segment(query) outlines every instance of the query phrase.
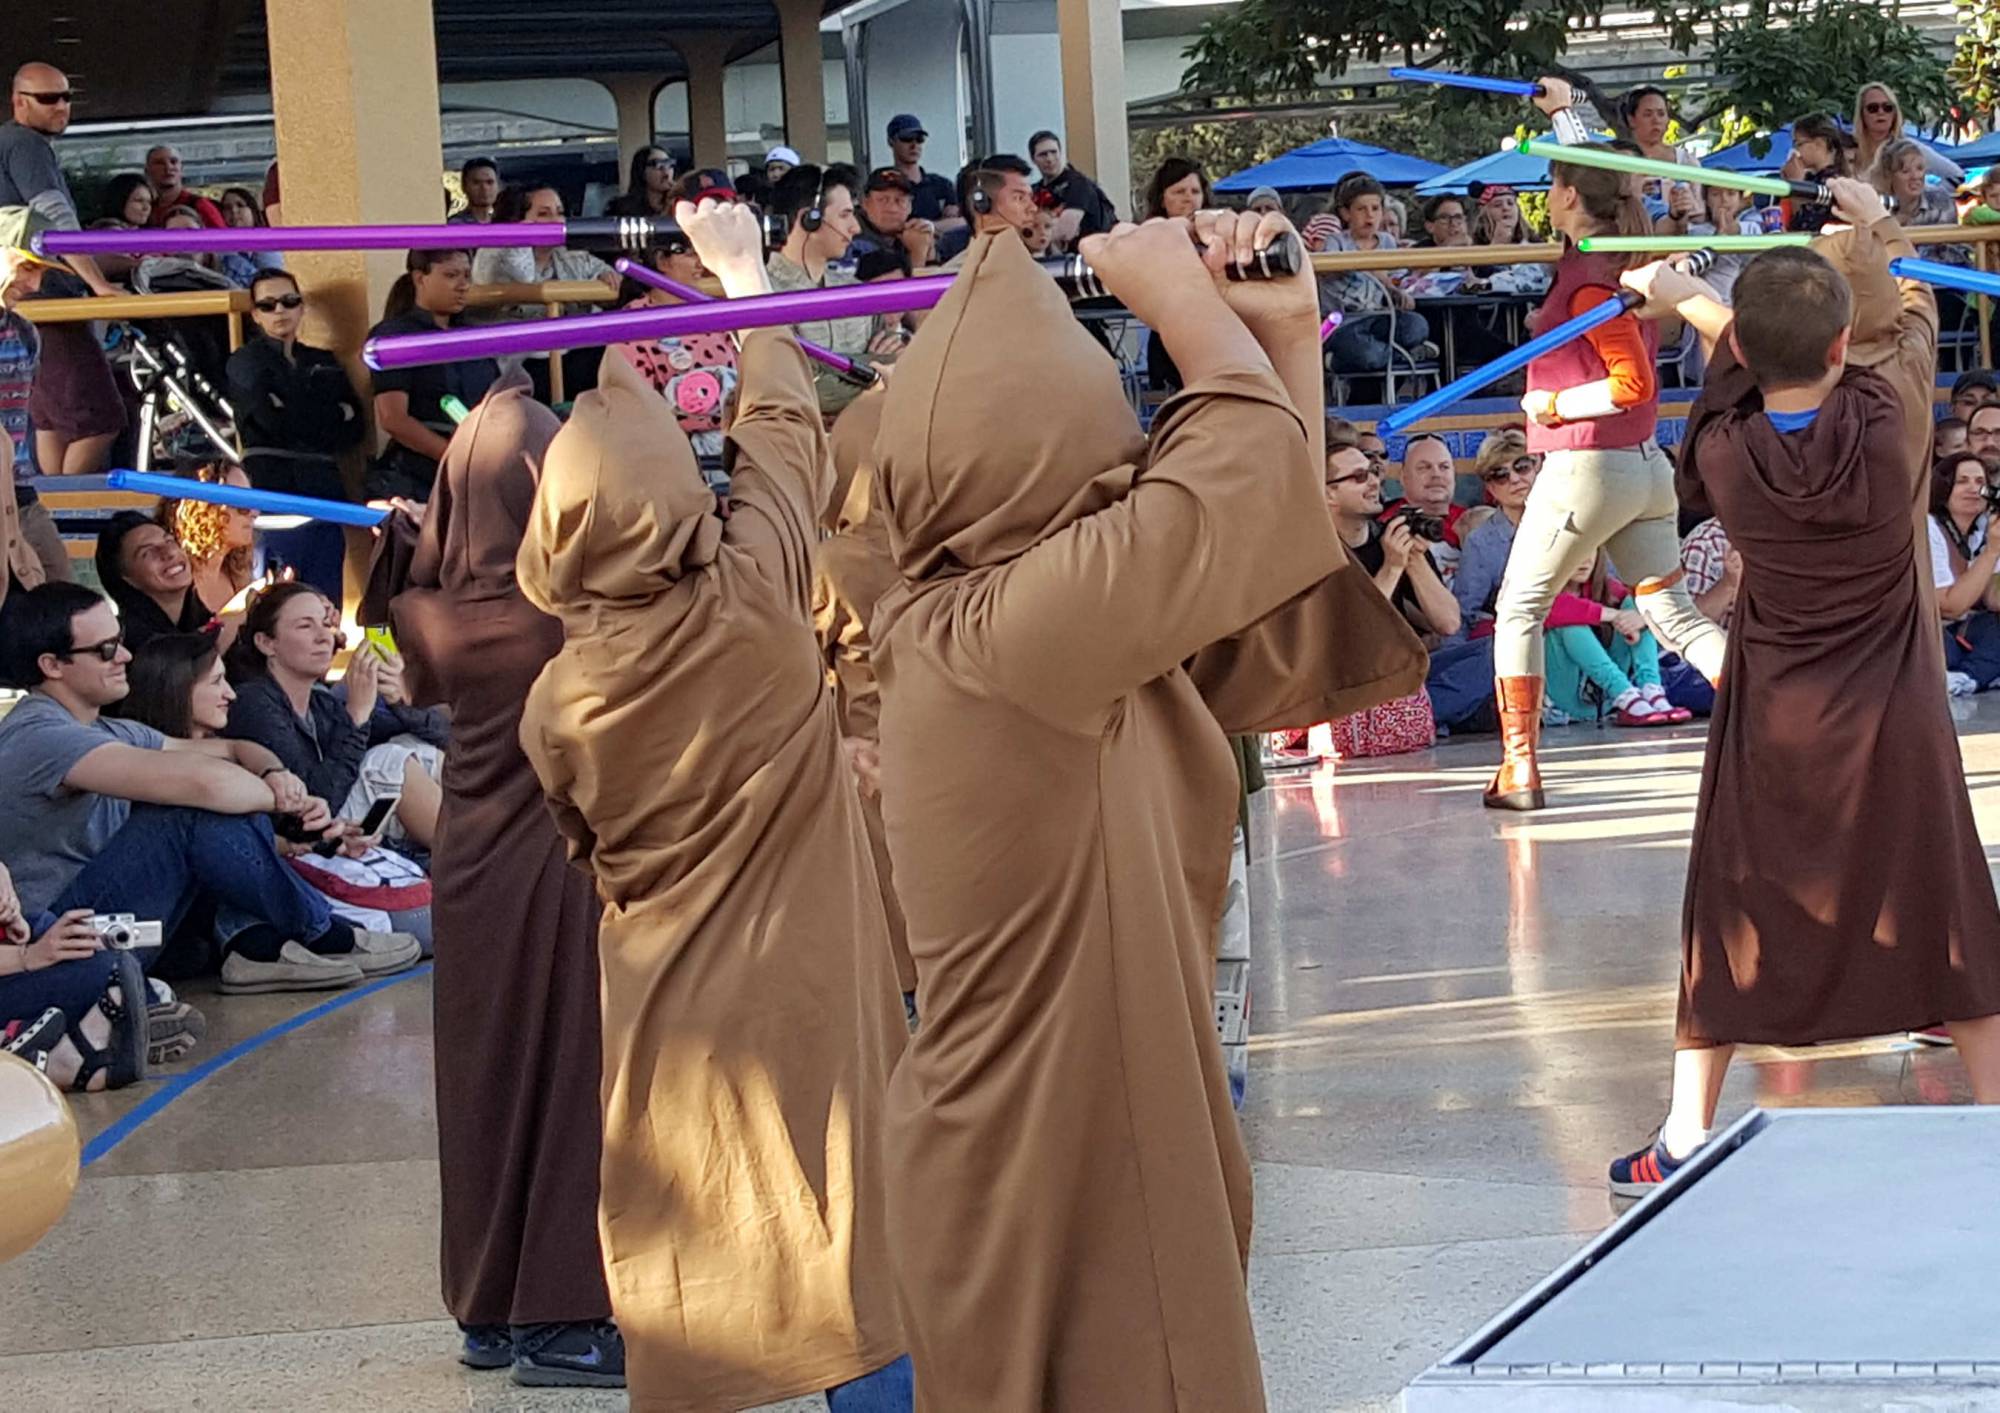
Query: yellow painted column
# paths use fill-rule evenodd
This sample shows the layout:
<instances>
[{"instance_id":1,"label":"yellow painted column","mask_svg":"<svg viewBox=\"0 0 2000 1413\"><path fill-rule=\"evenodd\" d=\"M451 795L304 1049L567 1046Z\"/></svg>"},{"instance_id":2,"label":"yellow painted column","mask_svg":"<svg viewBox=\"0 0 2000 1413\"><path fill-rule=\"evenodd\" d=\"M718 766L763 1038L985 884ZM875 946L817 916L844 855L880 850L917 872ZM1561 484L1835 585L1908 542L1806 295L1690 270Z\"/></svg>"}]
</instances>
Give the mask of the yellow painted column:
<instances>
[{"instance_id":1,"label":"yellow painted column","mask_svg":"<svg viewBox=\"0 0 2000 1413\"><path fill-rule=\"evenodd\" d=\"M670 41L682 55L688 71L688 103L691 144L695 166L721 168L727 166L728 138L724 90L724 75L728 53L728 37L715 33L694 33L674 36Z\"/></svg>"},{"instance_id":2,"label":"yellow painted column","mask_svg":"<svg viewBox=\"0 0 2000 1413\"><path fill-rule=\"evenodd\" d=\"M1133 210L1120 0L1057 0L1065 124L1064 143L1071 162L1101 185L1123 216L1130 218Z\"/></svg>"},{"instance_id":3,"label":"yellow painted column","mask_svg":"<svg viewBox=\"0 0 2000 1413\"><path fill-rule=\"evenodd\" d=\"M622 74L601 80L613 97L616 110L621 176L629 172L632 159L639 150L655 143L654 108L656 96L663 85L660 76L643 74Z\"/></svg>"},{"instance_id":4,"label":"yellow painted column","mask_svg":"<svg viewBox=\"0 0 2000 1413\"><path fill-rule=\"evenodd\" d=\"M818 0L777 0L780 23L780 49L786 140L809 163L824 164L827 154L823 60L820 35L821 11Z\"/></svg>"},{"instance_id":5,"label":"yellow painted column","mask_svg":"<svg viewBox=\"0 0 2000 1413\"><path fill-rule=\"evenodd\" d=\"M430 0L266 0L273 105L285 221L292 225L443 222L445 206L436 52ZM311 296L304 339L337 350L359 377L358 351L367 329L380 319L384 297L405 266L401 252L300 252L286 257Z\"/></svg>"}]
</instances>

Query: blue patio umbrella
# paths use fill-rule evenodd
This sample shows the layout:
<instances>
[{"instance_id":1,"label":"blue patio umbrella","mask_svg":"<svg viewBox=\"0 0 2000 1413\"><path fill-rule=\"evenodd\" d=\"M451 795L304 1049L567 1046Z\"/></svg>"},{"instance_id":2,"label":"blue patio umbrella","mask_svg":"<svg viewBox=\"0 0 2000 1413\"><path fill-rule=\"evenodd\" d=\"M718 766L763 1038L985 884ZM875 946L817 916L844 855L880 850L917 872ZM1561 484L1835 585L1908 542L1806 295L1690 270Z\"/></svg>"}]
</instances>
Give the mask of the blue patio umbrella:
<instances>
[{"instance_id":1,"label":"blue patio umbrella","mask_svg":"<svg viewBox=\"0 0 2000 1413\"><path fill-rule=\"evenodd\" d=\"M1992 164L2000 160L2000 132L1987 134L1972 141L1955 147L1939 146L1938 150L1961 166L1969 169Z\"/></svg>"},{"instance_id":2,"label":"blue patio umbrella","mask_svg":"<svg viewBox=\"0 0 2000 1413\"><path fill-rule=\"evenodd\" d=\"M1748 139L1703 158L1701 165L1717 169L1749 174L1775 174L1791 155L1791 129L1788 125L1763 139L1768 145L1760 156L1751 150L1757 138ZM1905 135L1934 149L1962 165L1966 163L1961 151L1926 135L1911 125L1905 124ZM1843 129L1850 126L1841 119Z\"/></svg>"},{"instance_id":3,"label":"blue patio umbrella","mask_svg":"<svg viewBox=\"0 0 2000 1413\"><path fill-rule=\"evenodd\" d=\"M1330 137L1287 152L1273 159L1225 177L1214 185L1217 193L1247 192L1266 185L1281 191L1331 190L1348 173L1361 170L1387 186L1412 186L1446 171L1441 165L1417 157L1350 140Z\"/></svg>"},{"instance_id":4,"label":"blue patio umbrella","mask_svg":"<svg viewBox=\"0 0 2000 1413\"><path fill-rule=\"evenodd\" d=\"M1473 181L1511 186L1517 189L1541 189L1550 186L1549 162L1543 158L1524 155L1511 147L1442 173L1417 185L1417 194L1426 197L1446 194L1463 195Z\"/></svg>"}]
</instances>

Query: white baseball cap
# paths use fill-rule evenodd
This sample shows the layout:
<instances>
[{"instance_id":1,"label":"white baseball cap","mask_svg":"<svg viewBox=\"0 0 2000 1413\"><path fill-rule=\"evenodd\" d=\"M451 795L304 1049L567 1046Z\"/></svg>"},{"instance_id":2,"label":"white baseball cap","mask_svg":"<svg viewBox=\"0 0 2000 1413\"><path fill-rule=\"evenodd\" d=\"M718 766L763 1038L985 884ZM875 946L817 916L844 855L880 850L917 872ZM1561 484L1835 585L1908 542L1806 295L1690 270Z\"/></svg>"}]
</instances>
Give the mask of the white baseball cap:
<instances>
[{"instance_id":1,"label":"white baseball cap","mask_svg":"<svg viewBox=\"0 0 2000 1413\"><path fill-rule=\"evenodd\" d=\"M781 145L771 148L764 159L766 166L775 162L783 162L795 167L803 165L802 158L796 150L788 146Z\"/></svg>"}]
</instances>

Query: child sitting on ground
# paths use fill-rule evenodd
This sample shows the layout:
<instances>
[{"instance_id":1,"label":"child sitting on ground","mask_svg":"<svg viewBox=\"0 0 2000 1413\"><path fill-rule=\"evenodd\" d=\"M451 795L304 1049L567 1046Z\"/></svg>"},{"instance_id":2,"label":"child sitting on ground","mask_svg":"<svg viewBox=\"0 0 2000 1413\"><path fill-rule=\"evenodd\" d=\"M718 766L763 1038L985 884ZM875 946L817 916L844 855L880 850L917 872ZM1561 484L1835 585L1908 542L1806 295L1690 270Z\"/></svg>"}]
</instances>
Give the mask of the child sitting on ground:
<instances>
[{"instance_id":1,"label":"child sitting on ground","mask_svg":"<svg viewBox=\"0 0 2000 1413\"><path fill-rule=\"evenodd\" d=\"M1659 645L1637 610L1631 590L1610 575L1608 562L1602 551L1580 567L1558 599L1557 606L1569 609L1560 618L1569 626L1554 626L1558 615L1552 611L1546 639L1546 705L1574 721L1594 721L1606 717L1619 727L1653 727L1679 724L1692 720L1692 712L1669 704L1662 682ZM1593 607L1603 615L1599 627L1580 622Z\"/></svg>"}]
</instances>

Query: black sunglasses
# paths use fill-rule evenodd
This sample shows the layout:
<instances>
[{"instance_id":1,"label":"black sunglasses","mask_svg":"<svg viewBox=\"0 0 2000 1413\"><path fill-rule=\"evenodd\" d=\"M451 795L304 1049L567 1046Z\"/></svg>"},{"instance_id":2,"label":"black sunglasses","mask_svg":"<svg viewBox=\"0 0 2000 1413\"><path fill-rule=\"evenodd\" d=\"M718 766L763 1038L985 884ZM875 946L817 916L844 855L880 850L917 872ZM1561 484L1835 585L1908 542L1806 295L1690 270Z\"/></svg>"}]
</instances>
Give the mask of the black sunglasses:
<instances>
[{"instance_id":1,"label":"black sunglasses","mask_svg":"<svg viewBox=\"0 0 2000 1413\"><path fill-rule=\"evenodd\" d=\"M302 294L293 293L282 296L255 300L252 306L259 312L270 314L282 309L291 310L302 307L304 300Z\"/></svg>"},{"instance_id":2,"label":"black sunglasses","mask_svg":"<svg viewBox=\"0 0 2000 1413\"><path fill-rule=\"evenodd\" d=\"M1498 483L1506 480L1515 475L1526 475L1538 470L1539 460L1533 457L1522 457L1505 466L1498 467L1483 476L1482 480L1489 483Z\"/></svg>"},{"instance_id":3,"label":"black sunglasses","mask_svg":"<svg viewBox=\"0 0 2000 1413\"><path fill-rule=\"evenodd\" d=\"M670 159L659 158L650 160L644 164L649 169L665 168L671 170L674 164Z\"/></svg>"},{"instance_id":4,"label":"black sunglasses","mask_svg":"<svg viewBox=\"0 0 2000 1413\"><path fill-rule=\"evenodd\" d=\"M1884 114L1897 112L1896 104L1880 101L1872 101L1864 105L1864 111L1869 114Z\"/></svg>"},{"instance_id":5,"label":"black sunglasses","mask_svg":"<svg viewBox=\"0 0 2000 1413\"><path fill-rule=\"evenodd\" d=\"M23 90L27 95L43 105L52 107L72 103L74 98L73 90L41 91Z\"/></svg>"},{"instance_id":6,"label":"black sunglasses","mask_svg":"<svg viewBox=\"0 0 2000 1413\"><path fill-rule=\"evenodd\" d=\"M123 647L123 632L113 637L94 644L77 646L57 656L66 660L93 656L106 664L113 664Z\"/></svg>"}]
</instances>

